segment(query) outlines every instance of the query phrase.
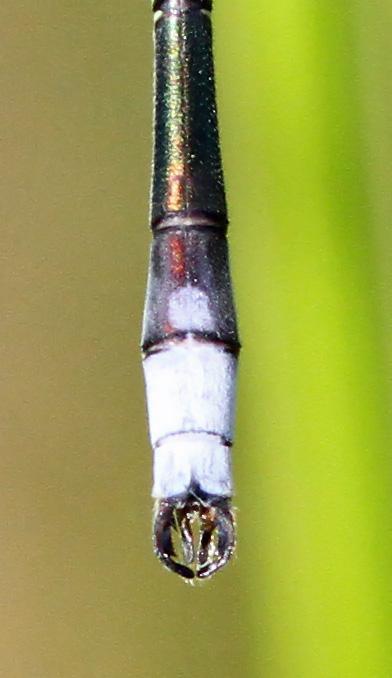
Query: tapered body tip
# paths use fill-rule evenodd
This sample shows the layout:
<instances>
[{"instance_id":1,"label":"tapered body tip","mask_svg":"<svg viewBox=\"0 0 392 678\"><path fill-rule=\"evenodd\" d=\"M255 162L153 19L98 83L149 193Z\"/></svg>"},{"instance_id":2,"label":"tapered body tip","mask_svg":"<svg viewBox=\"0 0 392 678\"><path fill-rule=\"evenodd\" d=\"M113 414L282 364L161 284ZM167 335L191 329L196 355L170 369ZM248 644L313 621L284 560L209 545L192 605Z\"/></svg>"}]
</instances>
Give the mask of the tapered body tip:
<instances>
[{"instance_id":1,"label":"tapered body tip","mask_svg":"<svg viewBox=\"0 0 392 678\"><path fill-rule=\"evenodd\" d=\"M231 504L232 491L231 450L233 437L237 360L240 347L231 284L226 233L228 220L219 139L212 42L211 0L153 0L155 60L154 83L154 142L150 216L153 238L142 337L143 363L146 385L150 435L154 458L153 496L156 500L153 534L155 553L166 568L188 581L207 579L229 562L235 548L235 522Z\"/></svg>"}]
</instances>

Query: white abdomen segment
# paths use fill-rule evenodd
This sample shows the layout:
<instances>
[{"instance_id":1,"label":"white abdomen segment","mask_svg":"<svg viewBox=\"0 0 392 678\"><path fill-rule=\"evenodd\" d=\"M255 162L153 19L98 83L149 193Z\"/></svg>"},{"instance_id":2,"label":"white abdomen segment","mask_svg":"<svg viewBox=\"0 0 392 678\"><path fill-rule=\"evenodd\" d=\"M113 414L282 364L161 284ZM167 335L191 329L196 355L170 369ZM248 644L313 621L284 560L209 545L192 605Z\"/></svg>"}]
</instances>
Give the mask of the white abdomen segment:
<instances>
[{"instance_id":1,"label":"white abdomen segment","mask_svg":"<svg viewBox=\"0 0 392 678\"><path fill-rule=\"evenodd\" d=\"M182 340L171 340L159 351L146 356L143 363L146 384L150 434L154 455L154 476L153 497L169 497L187 492L192 485L197 485L206 493L228 497L232 492L230 461L230 448L233 437L233 430L237 358L220 344L199 340L190 336Z\"/></svg>"}]
</instances>

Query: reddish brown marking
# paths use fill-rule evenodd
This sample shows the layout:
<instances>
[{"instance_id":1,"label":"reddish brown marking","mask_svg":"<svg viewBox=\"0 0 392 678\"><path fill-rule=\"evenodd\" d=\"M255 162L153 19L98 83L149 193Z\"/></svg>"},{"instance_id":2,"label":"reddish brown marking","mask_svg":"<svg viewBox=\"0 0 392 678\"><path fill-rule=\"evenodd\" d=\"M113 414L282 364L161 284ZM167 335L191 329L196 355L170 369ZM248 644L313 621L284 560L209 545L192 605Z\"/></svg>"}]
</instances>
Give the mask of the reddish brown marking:
<instances>
[{"instance_id":1,"label":"reddish brown marking","mask_svg":"<svg viewBox=\"0 0 392 678\"><path fill-rule=\"evenodd\" d=\"M171 275L177 282L182 283L184 282L186 271L185 243L182 234L174 234L169 238L170 258L170 269Z\"/></svg>"},{"instance_id":2,"label":"reddish brown marking","mask_svg":"<svg viewBox=\"0 0 392 678\"><path fill-rule=\"evenodd\" d=\"M169 335L173 333L174 329L172 325L168 322L165 322L163 328L164 335Z\"/></svg>"},{"instance_id":3,"label":"reddish brown marking","mask_svg":"<svg viewBox=\"0 0 392 678\"><path fill-rule=\"evenodd\" d=\"M185 195L184 178L183 174L175 174L169 173L168 195L167 202L167 210L170 212L177 212L185 208Z\"/></svg>"}]
</instances>

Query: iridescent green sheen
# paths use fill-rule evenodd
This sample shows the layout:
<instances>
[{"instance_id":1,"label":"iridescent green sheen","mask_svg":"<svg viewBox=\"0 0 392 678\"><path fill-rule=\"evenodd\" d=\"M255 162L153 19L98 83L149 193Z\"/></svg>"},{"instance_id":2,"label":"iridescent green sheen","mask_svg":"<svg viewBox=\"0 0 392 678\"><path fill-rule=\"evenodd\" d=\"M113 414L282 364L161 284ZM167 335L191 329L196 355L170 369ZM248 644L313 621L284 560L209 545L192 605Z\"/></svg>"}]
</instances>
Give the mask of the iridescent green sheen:
<instances>
[{"instance_id":1,"label":"iridescent green sheen","mask_svg":"<svg viewBox=\"0 0 392 678\"><path fill-rule=\"evenodd\" d=\"M205 8L209 3L186 0L171 0L161 3L155 13L155 136L151 215L152 226L173 215L205 219L223 225L227 224L227 216L218 131L212 48L212 38L210 14Z\"/></svg>"}]
</instances>

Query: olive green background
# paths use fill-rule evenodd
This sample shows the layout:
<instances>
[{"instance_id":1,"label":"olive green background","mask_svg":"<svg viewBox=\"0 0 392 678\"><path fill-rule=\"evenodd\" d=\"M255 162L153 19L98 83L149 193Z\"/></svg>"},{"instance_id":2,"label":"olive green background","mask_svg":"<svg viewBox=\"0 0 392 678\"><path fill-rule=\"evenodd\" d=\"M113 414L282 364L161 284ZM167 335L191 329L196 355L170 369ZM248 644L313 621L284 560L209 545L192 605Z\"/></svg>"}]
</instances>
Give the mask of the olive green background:
<instances>
[{"instance_id":1,"label":"olive green background","mask_svg":"<svg viewBox=\"0 0 392 678\"><path fill-rule=\"evenodd\" d=\"M23 0L1 5L1 309L0 676L7 678L235 678L391 678L391 525L392 235L391 231L392 127L392 12L389 0L300 0L215 2L214 21L221 133L231 219L230 242L242 341L235 462L239 539L237 560L213 580L193 589L162 569L153 557L151 547L150 454L138 347L150 235L147 225L151 138L152 18L148 0Z\"/></svg>"}]
</instances>

